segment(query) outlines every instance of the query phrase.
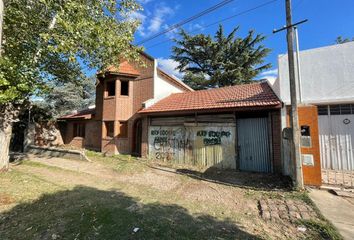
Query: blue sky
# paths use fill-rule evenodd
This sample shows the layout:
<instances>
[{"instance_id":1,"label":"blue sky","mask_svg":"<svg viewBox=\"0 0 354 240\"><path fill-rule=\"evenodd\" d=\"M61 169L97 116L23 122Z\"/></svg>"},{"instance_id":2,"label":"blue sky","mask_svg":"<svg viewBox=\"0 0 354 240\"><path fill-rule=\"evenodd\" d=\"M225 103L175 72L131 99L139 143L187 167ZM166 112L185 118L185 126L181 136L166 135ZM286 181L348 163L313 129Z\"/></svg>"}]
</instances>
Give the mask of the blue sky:
<instances>
[{"instance_id":1,"label":"blue sky","mask_svg":"<svg viewBox=\"0 0 354 240\"><path fill-rule=\"evenodd\" d=\"M333 44L337 36L350 37L354 37L354 0L293 0L293 23L307 18L309 21L299 27L299 32L300 50L320 47ZM236 26L240 25L239 35L244 37L250 29L267 36L264 45L272 50L271 54L265 60L273 65L272 69L259 76L260 77L275 77L277 66L277 56L286 52L286 38L285 31L277 34L272 34L273 28L279 28L285 24L285 0L278 0L263 7L221 23L224 27L226 33L230 32ZM135 17L140 19L142 24L136 34L136 42L143 40L156 33L161 31L174 24L180 21L204 10L222 1L220 0L138 0L142 5L144 10L135 14ZM193 31L193 34L201 33L208 34L214 34L218 27L218 24L207 28L203 27L215 22L270 1L271 0L234 0L234 1L213 12L184 25L183 28L189 31ZM177 64L170 59L171 53L172 41L162 42L177 36L175 32L171 32L143 44L147 53L158 59L160 66L170 73L180 77L181 75L173 69ZM159 45L152 46L159 43Z\"/></svg>"}]
</instances>

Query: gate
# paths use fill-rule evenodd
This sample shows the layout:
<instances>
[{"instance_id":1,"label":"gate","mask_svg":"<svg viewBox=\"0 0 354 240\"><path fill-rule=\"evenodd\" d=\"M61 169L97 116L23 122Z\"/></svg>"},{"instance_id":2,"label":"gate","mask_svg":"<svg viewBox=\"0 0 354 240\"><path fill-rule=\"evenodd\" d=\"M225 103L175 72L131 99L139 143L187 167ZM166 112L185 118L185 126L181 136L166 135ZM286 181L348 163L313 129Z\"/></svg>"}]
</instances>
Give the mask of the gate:
<instances>
[{"instance_id":1,"label":"gate","mask_svg":"<svg viewBox=\"0 0 354 240\"><path fill-rule=\"evenodd\" d=\"M237 128L238 144L239 162L239 166L240 170L246 171L257 172L271 172L270 143L269 131L268 122L268 118L242 118L237 120Z\"/></svg>"},{"instance_id":2,"label":"gate","mask_svg":"<svg viewBox=\"0 0 354 240\"><path fill-rule=\"evenodd\" d=\"M342 106L337 105L335 106L329 106L328 110L326 111L319 109L319 126L320 148L321 159L322 177L322 182L326 184L333 184L353 187L354 182L353 177L354 179L354 112L352 114L342 111ZM338 107L338 111L334 111L337 109Z\"/></svg>"}]
</instances>

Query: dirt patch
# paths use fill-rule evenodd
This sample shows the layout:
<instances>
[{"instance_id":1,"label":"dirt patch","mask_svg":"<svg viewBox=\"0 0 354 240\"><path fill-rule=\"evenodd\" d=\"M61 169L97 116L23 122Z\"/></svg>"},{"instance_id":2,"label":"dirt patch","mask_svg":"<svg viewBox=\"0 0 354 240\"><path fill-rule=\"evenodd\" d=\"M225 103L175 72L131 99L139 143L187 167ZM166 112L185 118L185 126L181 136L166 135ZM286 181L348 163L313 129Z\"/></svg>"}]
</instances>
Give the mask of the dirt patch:
<instances>
[{"instance_id":1,"label":"dirt patch","mask_svg":"<svg viewBox=\"0 0 354 240\"><path fill-rule=\"evenodd\" d=\"M177 169L177 172L183 174L187 175L193 178L197 178L219 183L220 183L237 187L247 188L261 190L284 190L286 191L290 189L291 183L288 178L281 176L272 174L256 173L242 172L231 170L221 170L214 168L210 168L202 172L196 171L188 169Z\"/></svg>"},{"instance_id":2,"label":"dirt patch","mask_svg":"<svg viewBox=\"0 0 354 240\"><path fill-rule=\"evenodd\" d=\"M170 191L176 188L181 182L177 176L176 178L176 175L172 173L163 172L155 170L148 170L140 174L126 175L122 176L119 178L127 182L141 185L145 185L153 188L159 190L166 191Z\"/></svg>"},{"instance_id":3,"label":"dirt patch","mask_svg":"<svg viewBox=\"0 0 354 240\"><path fill-rule=\"evenodd\" d=\"M67 171L66 169L60 170L62 169L49 169L40 167L28 166L23 165L16 167L18 171L28 174L33 174L46 182L59 188L65 188L69 186L72 187L79 185L83 185L94 186L105 188L110 188L108 183L112 178L100 178L81 172L76 173L72 171Z\"/></svg>"},{"instance_id":4,"label":"dirt patch","mask_svg":"<svg viewBox=\"0 0 354 240\"><path fill-rule=\"evenodd\" d=\"M243 197L243 191L232 187L224 186L217 184L204 181L190 181L179 188L176 192L176 194L180 195L184 198L195 201L200 202L206 202L224 206L230 209L240 211L246 210L249 214L253 213L257 213L257 208L256 204L252 201Z\"/></svg>"},{"instance_id":5,"label":"dirt patch","mask_svg":"<svg viewBox=\"0 0 354 240\"><path fill-rule=\"evenodd\" d=\"M50 158L34 156L30 156L31 161L40 163L69 170L81 172L97 176L103 176L108 177L114 175L116 174L113 170L105 168L105 167L97 163L87 162L88 161L73 160L58 158Z\"/></svg>"},{"instance_id":6,"label":"dirt patch","mask_svg":"<svg viewBox=\"0 0 354 240\"><path fill-rule=\"evenodd\" d=\"M11 196L7 194L3 193L0 193L0 206L5 205L9 205L15 202L15 199Z\"/></svg>"}]
</instances>

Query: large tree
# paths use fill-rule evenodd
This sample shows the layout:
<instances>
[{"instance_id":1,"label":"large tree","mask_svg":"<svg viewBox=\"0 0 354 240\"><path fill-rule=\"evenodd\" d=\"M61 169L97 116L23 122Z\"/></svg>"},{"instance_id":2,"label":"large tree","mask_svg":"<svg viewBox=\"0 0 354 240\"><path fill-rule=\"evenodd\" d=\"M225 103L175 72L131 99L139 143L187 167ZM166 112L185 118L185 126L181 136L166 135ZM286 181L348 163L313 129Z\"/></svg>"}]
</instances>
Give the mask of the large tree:
<instances>
[{"instance_id":1,"label":"large tree","mask_svg":"<svg viewBox=\"0 0 354 240\"><path fill-rule=\"evenodd\" d=\"M214 37L210 35L200 34L192 36L182 29L180 33L181 40L175 40L177 46L172 47L173 53L172 58L179 63L177 69L185 73L183 81L194 89L202 89L227 86L251 82L260 72L271 67L271 64L264 64L264 58L269 54L270 50L261 44L265 37L259 34L255 35L254 31L249 31L248 35L244 38L238 37L236 35L238 27L233 30L230 34L224 35L223 27L220 25Z\"/></svg>"},{"instance_id":2,"label":"large tree","mask_svg":"<svg viewBox=\"0 0 354 240\"><path fill-rule=\"evenodd\" d=\"M12 124L17 119L17 115L31 96L36 96L51 89L53 85L59 85L65 82L77 82L82 80L84 66L103 71L108 66L118 64L117 58L138 59L138 49L132 46L133 36L139 24L131 19L131 13L141 8L134 0L6 0L4 8L3 37L2 53L0 61L0 169L8 167L8 148L11 136Z\"/></svg>"},{"instance_id":3,"label":"large tree","mask_svg":"<svg viewBox=\"0 0 354 240\"><path fill-rule=\"evenodd\" d=\"M50 90L43 98L36 102L44 108L51 109L51 113L54 118L62 116L76 110L84 109L90 106L95 104L95 89L96 77L96 76L83 78L83 80L78 82L71 82L56 84L50 84Z\"/></svg>"}]
</instances>

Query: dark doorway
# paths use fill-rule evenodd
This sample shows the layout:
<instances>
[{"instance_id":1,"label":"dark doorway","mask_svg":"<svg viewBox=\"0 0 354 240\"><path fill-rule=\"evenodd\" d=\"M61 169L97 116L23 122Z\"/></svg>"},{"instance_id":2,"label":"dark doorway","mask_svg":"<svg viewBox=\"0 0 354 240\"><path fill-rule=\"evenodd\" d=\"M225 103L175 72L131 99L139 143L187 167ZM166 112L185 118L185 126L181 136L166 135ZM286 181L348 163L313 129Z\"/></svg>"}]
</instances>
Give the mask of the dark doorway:
<instances>
[{"instance_id":1,"label":"dark doorway","mask_svg":"<svg viewBox=\"0 0 354 240\"><path fill-rule=\"evenodd\" d=\"M141 119L137 119L134 124L133 131L133 149L132 154L135 156L141 157L141 153L142 137L142 123Z\"/></svg>"},{"instance_id":2,"label":"dark doorway","mask_svg":"<svg viewBox=\"0 0 354 240\"><path fill-rule=\"evenodd\" d=\"M15 152L23 152L24 148L24 137L27 125L22 121L20 121L13 124L13 128L12 133L10 145L10 151Z\"/></svg>"}]
</instances>

